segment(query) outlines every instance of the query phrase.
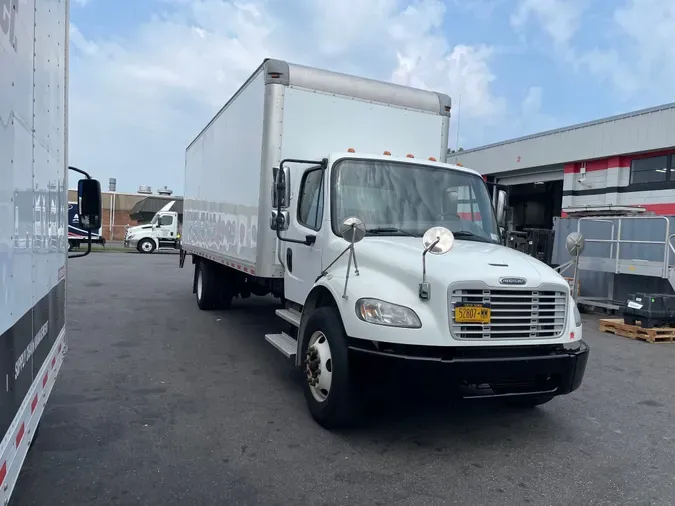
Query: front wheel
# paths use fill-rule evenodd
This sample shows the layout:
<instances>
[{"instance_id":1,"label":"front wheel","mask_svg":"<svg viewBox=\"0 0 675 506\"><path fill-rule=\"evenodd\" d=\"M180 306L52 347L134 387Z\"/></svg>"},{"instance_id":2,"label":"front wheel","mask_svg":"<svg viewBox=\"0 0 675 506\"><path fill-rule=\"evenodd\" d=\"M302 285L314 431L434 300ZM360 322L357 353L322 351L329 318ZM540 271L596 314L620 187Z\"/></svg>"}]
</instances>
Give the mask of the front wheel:
<instances>
[{"instance_id":1,"label":"front wheel","mask_svg":"<svg viewBox=\"0 0 675 506\"><path fill-rule=\"evenodd\" d=\"M156 248L155 242L150 239L143 239L138 243L138 247L137 247L139 252L149 254L149 253L153 253Z\"/></svg>"},{"instance_id":2,"label":"front wheel","mask_svg":"<svg viewBox=\"0 0 675 506\"><path fill-rule=\"evenodd\" d=\"M303 384L304 395L311 415L320 425L329 430L345 426L352 422L355 414L354 399L350 370L346 335L337 309L332 307L324 307L316 310L310 317L305 328L301 354L303 361L305 378Z\"/></svg>"}]
</instances>

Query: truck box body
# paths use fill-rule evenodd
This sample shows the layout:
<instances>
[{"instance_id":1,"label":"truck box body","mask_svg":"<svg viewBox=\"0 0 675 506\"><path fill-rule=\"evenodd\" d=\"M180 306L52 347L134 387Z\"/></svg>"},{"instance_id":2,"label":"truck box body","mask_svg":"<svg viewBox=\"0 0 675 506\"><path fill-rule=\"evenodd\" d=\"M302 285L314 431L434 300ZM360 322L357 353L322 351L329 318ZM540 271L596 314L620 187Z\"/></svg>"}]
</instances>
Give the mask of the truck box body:
<instances>
[{"instance_id":1,"label":"truck box body","mask_svg":"<svg viewBox=\"0 0 675 506\"><path fill-rule=\"evenodd\" d=\"M0 156L0 288L0 504L7 504L32 439L62 362L65 346L65 329L67 234L67 56L68 2L64 0L41 1L37 0L2 2L3 10L0 20Z\"/></svg>"},{"instance_id":2,"label":"truck box body","mask_svg":"<svg viewBox=\"0 0 675 506\"><path fill-rule=\"evenodd\" d=\"M357 153L390 153L395 156L433 157L440 161L446 160L450 111L450 99L442 94L291 64L276 60L266 60L189 146L186 152L184 218L182 246L187 253L194 253L258 277L283 277L283 270L277 258L275 232L270 230L271 196L274 169L285 158L319 159L332 152L353 148Z\"/></svg>"}]
</instances>

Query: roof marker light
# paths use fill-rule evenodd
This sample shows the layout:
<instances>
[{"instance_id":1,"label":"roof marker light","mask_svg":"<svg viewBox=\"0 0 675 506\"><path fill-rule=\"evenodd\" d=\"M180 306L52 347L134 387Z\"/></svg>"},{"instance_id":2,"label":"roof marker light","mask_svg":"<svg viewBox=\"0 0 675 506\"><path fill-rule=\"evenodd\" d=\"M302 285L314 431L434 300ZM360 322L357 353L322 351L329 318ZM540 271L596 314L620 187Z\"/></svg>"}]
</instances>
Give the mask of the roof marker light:
<instances>
[{"instance_id":1,"label":"roof marker light","mask_svg":"<svg viewBox=\"0 0 675 506\"><path fill-rule=\"evenodd\" d=\"M407 154L406 157L409 158L414 158L414 155L412 154Z\"/></svg>"},{"instance_id":2,"label":"roof marker light","mask_svg":"<svg viewBox=\"0 0 675 506\"><path fill-rule=\"evenodd\" d=\"M355 152L354 148L350 148L346 151L349 153L355 153Z\"/></svg>"},{"instance_id":3,"label":"roof marker light","mask_svg":"<svg viewBox=\"0 0 675 506\"><path fill-rule=\"evenodd\" d=\"M434 161L436 161L438 160L434 157L429 157L428 160L436 162Z\"/></svg>"},{"instance_id":4,"label":"roof marker light","mask_svg":"<svg viewBox=\"0 0 675 506\"><path fill-rule=\"evenodd\" d=\"M391 156L391 152L389 151L385 151L384 150L383 155L390 156Z\"/></svg>"}]
</instances>

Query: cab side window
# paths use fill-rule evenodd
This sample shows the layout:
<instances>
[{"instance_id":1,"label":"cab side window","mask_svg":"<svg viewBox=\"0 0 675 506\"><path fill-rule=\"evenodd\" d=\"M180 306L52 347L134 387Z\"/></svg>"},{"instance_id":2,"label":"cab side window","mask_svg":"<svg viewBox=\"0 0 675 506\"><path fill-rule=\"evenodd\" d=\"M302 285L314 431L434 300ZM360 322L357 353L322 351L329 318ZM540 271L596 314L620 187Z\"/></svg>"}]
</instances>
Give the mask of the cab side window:
<instances>
[{"instance_id":1,"label":"cab side window","mask_svg":"<svg viewBox=\"0 0 675 506\"><path fill-rule=\"evenodd\" d=\"M320 168L308 170L304 175L301 182L297 216L298 222L304 226L313 230L319 230L323 217L323 175L324 171Z\"/></svg>"},{"instance_id":2,"label":"cab side window","mask_svg":"<svg viewBox=\"0 0 675 506\"><path fill-rule=\"evenodd\" d=\"M159 225L162 226L172 225L173 221L173 216L161 216L159 220Z\"/></svg>"}]
</instances>

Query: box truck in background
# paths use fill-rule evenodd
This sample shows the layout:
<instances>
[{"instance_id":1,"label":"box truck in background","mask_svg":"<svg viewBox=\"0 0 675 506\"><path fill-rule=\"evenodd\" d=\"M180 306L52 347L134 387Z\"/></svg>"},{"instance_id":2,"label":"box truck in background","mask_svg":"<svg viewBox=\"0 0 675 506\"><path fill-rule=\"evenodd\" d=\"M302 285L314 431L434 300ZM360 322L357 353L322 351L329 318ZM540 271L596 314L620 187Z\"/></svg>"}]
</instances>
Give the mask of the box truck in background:
<instances>
[{"instance_id":1,"label":"box truck in background","mask_svg":"<svg viewBox=\"0 0 675 506\"><path fill-rule=\"evenodd\" d=\"M227 309L235 297L272 294L281 299L279 331L264 338L304 372L303 390L311 415L327 429L350 423L358 410L362 377L358 365L371 361L416 363L423 369L441 369L447 382L464 385L465 396L502 397L525 406L536 406L580 387L589 352L582 338L581 320L567 282L545 264L500 244L507 192L497 188L492 197L478 172L446 163L451 102L447 95L267 59L186 149L184 217L180 266L190 254L195 267L193 289L200 309Z\"/></svg>"},{"instance_id":2,"label":"box truck in background","mask_svg":"<svg viewBox=\"0 0 675 506\"><path fill-rule=\"evenodd\" d=\"M0 29L0 259L0 438L0 504L8 504L21 468L60 369L66 350L66 299L68 207L67 196L67 76L68 4L66 0L39 1L1 1ZM88 251L71 257L82 257L91 250L91 230L97 230L101 224L100 184L78 169L70 168L84 176L78 183L78 220L88 243Z\"/></svg>"},{"instance_id":3,"label":"box truck in background","mask_svg":"<svg viewBox=\"0 0 675 506\"><path fill-rule=\"evenodd\" d=\"M79 218L79 208L77 202L68 202L68 250L79 249L83 243L88 245L89 241L89 237L91 237L91 243L99 244L105 246L106 241L99 229L95 232L81 228Z\"/></svg>"}]
</instances>

